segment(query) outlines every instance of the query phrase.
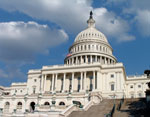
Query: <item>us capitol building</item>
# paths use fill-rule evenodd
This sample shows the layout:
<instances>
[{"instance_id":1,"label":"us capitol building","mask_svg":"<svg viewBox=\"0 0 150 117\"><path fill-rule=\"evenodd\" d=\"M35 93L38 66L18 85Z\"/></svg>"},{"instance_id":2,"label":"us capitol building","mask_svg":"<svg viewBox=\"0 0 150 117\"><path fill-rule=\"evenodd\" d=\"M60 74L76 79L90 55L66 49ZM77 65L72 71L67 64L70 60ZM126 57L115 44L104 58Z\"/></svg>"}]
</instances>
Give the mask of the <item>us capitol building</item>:
<instances>
[{"instance_id":1,"label":"us capitol building","mask_svg":"<svg viewBox=\"0 0 150 117\"><path fill-rule=\"evenodd\" d=\"M79 104L83 110L93 104L101 103L102 99L109 99L134 98L145 97L145 90L148 88L146 83L150 81L146 75L136 76L126 76L125 67L124 69L123 63L118 63L116 58L113 54L113 50L107 39L103 33L99 31L95 28L95 21L92 16L92 11L87 22L88 27L77 35L74 42L69 49L69 53L64 60L64 65L44 66L40 69L29 70L27 82L23 83L12 83L10 87L6 87L0 86L0 114L7 116L22 116L26 115L35 117L35 115L46 114L48 116L61 117L65 116L75 110L74 103Z\"/></svg>"}]
</instances>

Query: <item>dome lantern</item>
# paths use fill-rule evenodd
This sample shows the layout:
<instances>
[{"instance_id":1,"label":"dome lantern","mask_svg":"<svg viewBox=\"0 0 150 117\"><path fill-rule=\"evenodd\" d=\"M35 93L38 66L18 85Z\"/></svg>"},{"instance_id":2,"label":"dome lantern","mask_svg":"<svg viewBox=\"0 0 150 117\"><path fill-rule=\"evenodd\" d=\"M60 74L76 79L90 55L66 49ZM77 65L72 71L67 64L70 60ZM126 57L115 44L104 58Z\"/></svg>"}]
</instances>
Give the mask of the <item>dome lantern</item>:
<instances>
[{"instance_id":1,"label":"dome lantern","mask_svg":"<svg viewBox=\"0 0 150 117\"><path fill-rule=\"evenodd\" d=\"M93 18L93 12L91 10L90 15L90 16L87 22L88 24L89 29L91 27L95 27L95 20Z\"/></svg>"}]
</instances>

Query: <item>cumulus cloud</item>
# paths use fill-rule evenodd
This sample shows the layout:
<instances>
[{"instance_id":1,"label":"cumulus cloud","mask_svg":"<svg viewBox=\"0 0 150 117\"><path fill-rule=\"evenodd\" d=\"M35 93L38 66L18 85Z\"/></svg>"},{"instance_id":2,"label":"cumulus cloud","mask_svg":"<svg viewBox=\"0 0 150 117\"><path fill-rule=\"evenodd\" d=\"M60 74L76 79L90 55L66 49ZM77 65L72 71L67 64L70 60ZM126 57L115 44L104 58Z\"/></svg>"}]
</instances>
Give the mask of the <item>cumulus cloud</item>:
<instances>
[{"instance_id":1,"label":"cumulus cloud","mask_svg":"<svg viewBox=\"0 0 150 117\"><path fill-rule=\"evenodd\" d=\"M125 4L126 6L127 7L122 7L123 9L123 13L126 14L131 14L132 18L133 17L131 22L134 22L136 25L138 30L141 35L149 37L150 35L150 9L149 4L150 6L150 1L148 0L108 0L107 3L115 5L121 4Z\"/></svg>"},{"instance_id":2,"label":"cumulus cloud","mask_svg":"<svg viewBox=\"0 0 150 117\"><path fill-rule=\"evenodd\" d=\"M127 22L114 14L115 13L109 12L108 11L106 8L96 8L98 9L94 9L94 12L96 16L95 18L96 18L99 30L103 30L101 31L105 32L106 35L112 38L116 38L119 42L122 41L126 41L133 40L136 38L133 36L128 34L129 28L129 26Z\"/></svg>"},{"instance_id":3,"label":"cumulus cloud","mask_svg":"<svg viewBox=\"0 0 150 117\"><path fill-rule=\"evenodd\" d=\"M86 24L86 20L88 19L89 15L89 11L92 10L95 12L94 16L96 20L97 24L97 27L101 27L101 31L111 37L113 37L117 40L122 41L133 40L134 36L128 34L129 29L128 27L128 23L126 22L122 19L112 12L107 11L107 9L102 8L94 9L92 6L92 0L52 0L54 1L48 0L28 0L24 1L16 0L0 0L0 7L6 10L11 11L15 11L17 10L26 14L34 18L37 18L43 20L48 20L57 24L58 25L70 34L75 33L75 34L80 31L84 29L87 25ZM125 37L127 38L122 38Z\"/></svg>"},{"instance_id":4,"label":"cumulus cloud","mask_svg":"<svg viewBox=\"0 0 150 117\"><path fill-rule=\"evenodd\" d=\"M136 22L137 20L137 26L140 33L142 30L142 35L144 36L148 36L146 37L150 36L150 10L141 10L143 11L139 11L138 10L137 15L135 18Z\"/></svg>"},{"instance_id":5,"label":"cumulus cloud","mask_svg":"<svg viewBox=\"0 0 150 117\"><path fill-rule=\"evenodd\" d=\"M57 45L64 42L68 39L68 35L66 34L64 30L60 29L52 29L50 28L46 25L41 25L35 22L26 22L28 23L22 22L3 22L5 23L0 23L0 60L7 63L10 62L10 63L21 62L32 62L35 54L38 53L48 53L48 49L53 46Z\"/></svg>"}]
</instances>

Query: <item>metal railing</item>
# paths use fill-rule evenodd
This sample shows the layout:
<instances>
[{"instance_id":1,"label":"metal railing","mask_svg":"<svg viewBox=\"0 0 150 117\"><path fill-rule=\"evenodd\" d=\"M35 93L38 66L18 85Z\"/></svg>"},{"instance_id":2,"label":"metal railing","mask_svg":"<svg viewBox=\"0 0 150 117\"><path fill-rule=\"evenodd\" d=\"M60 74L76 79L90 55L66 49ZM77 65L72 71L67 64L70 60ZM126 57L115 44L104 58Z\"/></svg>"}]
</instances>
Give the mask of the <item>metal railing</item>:
<instances>
[{"instance_id":1,"label":"metal railing","mask_svg":"<svg viewBox=\"0 0 150 117\"><path fill-rule=\"evenodd\" d=\"M113 107L109 113L105 114L105 117L112 117L115 111L115 109L116 105L114 103Z\"/></svg>"},{"instance_id":2,"label":"metal railing","mask_svg":"<svg viewBox=\"0 0 150 117\"><path fill-rule=\"evenodd\" d=\"M120 111L121 107L124 102L124 98L123 97L120 101L119 106L118 104L117 110Z\"/></svg>"}]
</instances>

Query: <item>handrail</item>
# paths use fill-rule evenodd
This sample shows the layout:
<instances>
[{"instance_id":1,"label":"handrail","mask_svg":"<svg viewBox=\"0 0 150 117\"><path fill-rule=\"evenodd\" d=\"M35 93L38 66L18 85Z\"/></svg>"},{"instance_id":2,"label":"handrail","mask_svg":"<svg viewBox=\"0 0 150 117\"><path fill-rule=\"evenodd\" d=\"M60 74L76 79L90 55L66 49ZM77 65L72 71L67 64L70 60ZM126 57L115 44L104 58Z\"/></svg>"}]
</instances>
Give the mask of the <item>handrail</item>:
<instances>
[{"instance_id":1,"label":"handrail","mask_svg":"<svg viewBox=\"0 0 150 117\"><path fill-rule=\"evenodd\" d=\"M105 114L105 117L113 117L114 111L115 113L115 107L116 105L114 103L113 107L109 113Z\"/></svg>"},{"instance_id":2,"label":"handrail","mask_svg":"<svg viewBox=\"0 0 150 117\"><path fill-rule=\"evenodd\" d=\"M123 97L120 101L119 106L118 104L117 110L120 111L121 107L124 102L124 98Z\"/></svg>"},{"instance_id":3,"label":"handrail","mask_svg":"<svg viewBox=\"0 0 150 117\"><path fill-rule=\"evenodd\" d=\"M59 116L64 116L65 117L72 113L72 112L76 110L76 105L71 105L59 114L61 115Z\"/></svg>"},{"instance_id":4,"label":"handrail","mask_svg":"<svg viewBox=\"0 0 150 117\"><path fill-rule=\"evenodd\" d=\"M89 109L93 104L93 101L91 101L87 103L83 108L84 111L85 109L85 111Z\"/></svg>"}]
</instances>

